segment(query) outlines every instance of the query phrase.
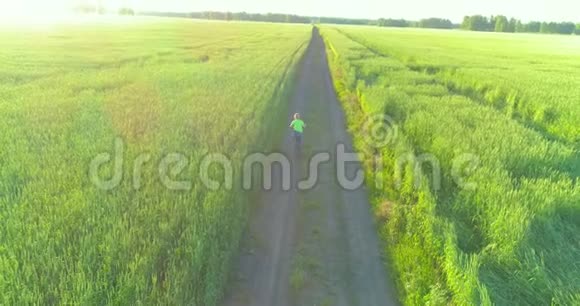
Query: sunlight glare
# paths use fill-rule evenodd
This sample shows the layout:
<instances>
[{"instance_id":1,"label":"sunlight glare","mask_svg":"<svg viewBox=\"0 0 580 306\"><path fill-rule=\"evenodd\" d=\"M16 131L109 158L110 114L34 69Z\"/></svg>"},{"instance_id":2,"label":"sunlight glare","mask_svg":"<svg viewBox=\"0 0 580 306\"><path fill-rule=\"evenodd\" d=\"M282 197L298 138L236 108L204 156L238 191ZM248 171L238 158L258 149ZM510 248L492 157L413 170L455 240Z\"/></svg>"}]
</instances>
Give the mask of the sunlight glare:
<instances>
[{"instance_id":1,"label":"sunlight glare","mask_svg":"<svg viewBox=\"0 0 580 306\"><path fill-rule=\"evenodd\" d=\"M71 11L64 1L54 1L32 0L24 0L20 1L7 1L0 6L0 24L27 25L48 24L56 22L64 18L68 15L71 15Z\"/></svg>"},{"instance_id":2,"label":"sunlight glare","mask_svg":"<svg viewBox=\"0 0 580 306\"><path fill-rule=\"evenodd\" d=\"M75 23L89 20L102 19L102 16L95 13L83 13L75 12L75 8L79 6L84 6L104 9L108 19L116 13L123 3L131 7L132 1L122 0L55 0L51 1L43 0L22 0L18 1L0 0L0 17L0 25L23 26L30 26L34 27L57 24L58 23Z\"/></svg>"}]
</instances>

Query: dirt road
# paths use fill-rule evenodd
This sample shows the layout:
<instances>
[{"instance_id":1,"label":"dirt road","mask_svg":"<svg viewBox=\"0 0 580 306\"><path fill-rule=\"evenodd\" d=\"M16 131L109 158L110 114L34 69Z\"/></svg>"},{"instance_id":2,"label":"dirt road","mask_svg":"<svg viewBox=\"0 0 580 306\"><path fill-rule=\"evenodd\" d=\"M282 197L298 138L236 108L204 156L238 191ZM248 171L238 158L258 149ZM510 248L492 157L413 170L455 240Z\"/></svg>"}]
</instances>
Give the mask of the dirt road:
<instances>
[{"instance_id":1,"label":"dirt road","mask_svg":"<svg viewBox=\"0 0 580 306\"><path fill-rule=\"evenodd\" d=\"M365 306L384 306L397 304L393 286L385 270L365 188L348 191L340 186L336 178L336 149L338 144L345 144L347 152L352 152L351 140L345 129L344 116L334 92L328 68L323 40L315 31L310 45L298 71L298 79L289 109L290 115L299 111L307 124L304 147L301 155L296 157L290 132L285 138L282 149L291 160L293 186L306 177L310 157L319 151L331 153L331 160L319 166L319 178L316 187L304 191L293 188L289 191L284 191L281 186L281 169L274 166L272 174L273 190L263 192L258 206L253 215L231 285L226 295L224 305L280 306L300 305ZM352 178L361 165L352 162L347 168L347 177Z\"/></svg>"}]
</instances>

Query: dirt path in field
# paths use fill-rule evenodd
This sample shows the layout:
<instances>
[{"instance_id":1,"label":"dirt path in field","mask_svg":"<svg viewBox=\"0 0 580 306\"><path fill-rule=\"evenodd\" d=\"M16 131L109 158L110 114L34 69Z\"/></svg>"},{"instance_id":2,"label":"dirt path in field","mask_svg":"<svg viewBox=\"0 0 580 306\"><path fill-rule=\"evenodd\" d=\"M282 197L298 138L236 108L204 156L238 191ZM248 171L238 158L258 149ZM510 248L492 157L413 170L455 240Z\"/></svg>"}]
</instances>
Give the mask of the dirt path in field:
<instances>
[{"instance_id":1,"label":"dirt path in field","mask_svg":"<svg viewBox=\"0 0 580 306\"><path fill-rule=\"evenodd\" d=\"M301 112L307 125L303 153L296 157L290 132L285 137L282 150L291 159L293 189L285 192L281 186L281 167L274 167L272 173L273 189L262 193L245 237L241 254L223 305L282 306L298 305L357 306L384 306L397 304L393 286L385 270L365 188L348 191L340 187L336 178L336 146L344 143L347 152L352 152L351 140L346 131L343 114L334 92L328 68L323 40L315 31L310 45L298 71L298 78L294 94L290 102L288 119L295 112ZM310 190L301 191L296 188L297 183L306 177L310 157L317 152L329 152L332 160L320 165L318 184ZM359 163L350 163L346 170L347 176L351 179L360 168Z\"/></svg>"}]
</instances>

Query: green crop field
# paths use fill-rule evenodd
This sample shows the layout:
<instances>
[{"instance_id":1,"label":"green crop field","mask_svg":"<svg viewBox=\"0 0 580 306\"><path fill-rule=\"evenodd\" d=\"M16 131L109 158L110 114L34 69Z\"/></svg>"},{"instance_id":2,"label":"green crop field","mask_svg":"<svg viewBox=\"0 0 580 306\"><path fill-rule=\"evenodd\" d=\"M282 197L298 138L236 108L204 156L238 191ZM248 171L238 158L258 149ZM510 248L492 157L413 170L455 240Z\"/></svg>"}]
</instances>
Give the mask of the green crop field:
<instances>
[{"instance_id":1,"label":"green crop field","mask_svg":"<svg viewBox=\"0 0 580 306\"><path fill-rule=\"evenodd\" d=\"M0 305L217 305L223 297L256 194L241 187L242 161L248 153L278 150L291 102L317 112L304 114L308 122L306 144L318 142L331 145L340 133L329 135L343 114L334 111L324 125L316 119L334 100L322 50L326 49L333 83L366 173L366 181L384 250L403 305L580 305L580 102L580 37L324 25L319 28L327 46L316 36L314 47L307 49L313 31L310 25L199 21L151 17L113 18L104 17L49 26L0 26L0 289ZM207 156L233 162L233 183L210 188L207 178L223 178L229 169L205 164ZM331 239L316 244L349 253L352 236L344 235L345 242ZM293 239L287 238L274 246L288 250L295 248ZM281 259L267 257L274 275ZM349 289L351 273L336 282ZM286 205L300 205L297 199L283 198ZM270 227L283 232L289 223ZM302 86L295 86L297 75L304 77ZM329 213L329 218L342 218L342 212ZM266 277L280 281L284 273ZM369 254L377 263L380 268L379 254ZM359 233L340 228L340 233ZM318 289L329 285L321 280Z\"/></svg>"},{"instance_id":2,"label":"green crop field","mask_svg":"<svg viewBox=\"0 0 580 306\"><path fill-rule=\"evenodd\" d=\"M580 172L580 37L495 34L456 31L381 29L368 27L322 26L335 86L346 112L349 124L364 162L381 233L404 303L408 305L575 305L580 303L580 188L577 183ZM380 148L368 141L368 134L363 128L366 120L376 114L387 114L392 142ZM399 158L410 155L416 160L398 167ZM441 168L441 180L432 169ZM457 179L454 171L460 171L462 181ZM418 164L420 160L432 162Z\"/></svg>"},{"instance_id":3,"label":"green crop field","mask_svg":"<svg viewBox=\"0 0 580 306\"><path fill-rule=\"evenodd\" d=\"M310 26L239 23L200 22L175 19L135 19L128 21L54 25L50 28L0 28L0 71L0 305L35 305L64 304L93 305L177 304L214 305L221 296L232 257L236 252L246 217L247 197L239 195L238 189L211 191L194 184L184 191L170 190L157 173L160 160L167 155L187 157L189 161L182 172L166 174L174 180L194 180L199 158L209 152L227 152L234 161L250 151L270 145L280 114L285 114L285 94L294 74L294 63L300 59L310 37ZM92 161L104 153L122 157L122 176L118 183L98 189L89 174ZM116 167L112 161L97 171L99 180L113 177Z\"/></svg>"},{"instance_id":4,"label":"green crop field","mask_svg":"<svg viewBox=\"0 0 580 306\"><path fill-rule=\"evenodd\" d=\"M541 132L550 138L563 141L580 146L580 126L577 119L580 115L580 76L578 72L580 68L580 39L576 37L541 35L505 35L490 33L474 33L458 31L451 33L435 31L391 30L388 35L381 34L381 29L357 29L353 28L346 31L352 38L368 47L385 55L397 58L412 70L437 75L438 80L454 90L481 103L495 108L515 119Z\"/></svg>"}]
</instances>

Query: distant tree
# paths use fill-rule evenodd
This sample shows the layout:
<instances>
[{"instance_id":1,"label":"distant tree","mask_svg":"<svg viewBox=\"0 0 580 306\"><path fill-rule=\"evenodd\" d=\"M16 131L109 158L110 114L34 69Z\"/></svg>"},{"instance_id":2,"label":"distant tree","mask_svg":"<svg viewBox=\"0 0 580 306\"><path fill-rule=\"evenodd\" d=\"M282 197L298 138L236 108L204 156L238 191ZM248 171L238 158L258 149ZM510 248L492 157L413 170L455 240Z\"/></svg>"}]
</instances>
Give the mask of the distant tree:
<instances>
[{"instance_id":1,"label":"distant tree","mask_svg":"<svg viewBox=\"0 0 580 306\"><path fill-rule=\"evenodd\" d=\"M510 18L507 30L507 32L513 33L516 32L517 23L520 21L514 18Z\"/></svg>"},{"instance_id":2,"label":"distant tree","mask_svg":"<svg viewBox=\"0 0 580 306\"><path fill-rule=\"evenodd\" d=\"M541 33L552 34L570 34L574 33L576 29L576 25L574 23L570 22L563 22L559 23L553 22L546 23L548 22L544 22L541 24L540 31Z\"/></svg>"},{"instance_id":3,"label":"distant tree","mask_svg":"<svg viewBox=\"0 0 580 306\"><path fill-rule=\"evenodd\" d=\"M135 15L134 10L131 8L123 7L125 8L121 8L118 10L118 14L121 15L127 16L131 16Z\"/></svg>"},{"instance_id":4,"label":"distant tree","mask_svg":"<svg viewBox=\"0 0 580 306\"><path fill-rule=\"evenodd\" d=\"M509 23L507 17L500 15L495 17L495 22L494 31L497 32L508 32Z\"/></svg>"},{"instance_id":5,"label":"distant tree","mask_svg":"<svg viewBox=\"0 0 580 306\"><path fill-rule=\"evenodd\" d=\"M437 18L428 18L426 19L421 19L419 22L419 27L424 28L449 29L453 28L453 25L451 21L447 19Z\"/></svg>"},{"instance_id":6,"label":"distant tree","mask_svg":"<svg viewBox=\"0 0 580 306\"><path fill-rule=\"evenodd\" d=\"M420 26L420 21L409 21L409 27L419 28Z\"/></svg>"},{"instance_id":7,"label":"distant tree","mask_svg":"<svg viewBox=\"0 0 580 306\"><path fill-rule=\"evenodd\" d=\"M232 19L235 20L240 20L245 21L243 20L248 20L248 14L245 12L239 12L241 13L236 13L232 14Z\"/></svg>"},{"instance_id":8,"label":"distant tree","mask_svg":"<svg viewBox=\"0 0 580 306\"><path fill-rule=\"evenodd\" d=\"M387 27L407 27L409 26L409 22L407 20L401 19L382 19L382 18L378 20L378 26Z\"/></svg>"},{"instance_id":9,"label":"distant tree","mask_svg":"<svg viewBox=\"0 0 580 306\"><path fill-rule=\"evenodd\" d=\"M569 35L574 33L576 29L576 25L574 23L570 22L563 22L558 24L558 33L561 34L567 34Z\"/></svg>"},{"instance_id":10,"label":"distant tree","mask_svg":"<svg viewBox=\"0 0 580 306\"><path fill-rule=\"evenodd\" d=\"M580 23L576 24L575 34L578 35L580 35Z\"/></svg>"},{"instance_id":11,"label":"distant tree","mask_svg":"<svg viewBox=\"0 0 580 306\"><path fill-rule=\"evenodd\" d=\"M487 17L480 15L474 15L472 16L465 16L461 25L459 27L466 30L479 31L512 32L522 33L520 32L555 34L572 34L580 32L579 26L571 22L541 22L533 21L526 24L514 18L509 19L505 16L501 15Z\"/></svg>"},{"instance_id":12,"label":"distant tree","mask_svg":"<svg viewBox=\"0 0 580 306\"><path fill-rule=\"evenodd\" d=\"M320 19L319 19L321 23L344 24L363 25L367 25L372 24L373 21L368 19L352 19L342 18L324 17L320 17Z\"/></svg>"},{"instance_id":13,"label":"distant tree","mask_svg":"<svg viewBox=\"0 0 580 306\"><path fill-rule=\"evenodd\" d=\"M519 20L517 20L515 28L515 32L522 33L522 32L526 32L526 26Z\"/></svg>"},{"instance_id":14,"label":"distant tree","mask_svg":"<svg viewBox=\"0 0 580 306\"><path fill-rule=\"evenodd\" d=\"M273 22L282 23L311 23L311 18L302 16L283 14L275 14L271 13L265 14L249 14L245 12L236 13L226 12L207 11L205 12L201 12L187 13L188 17L193 18L215 20L223 20L230 21L234 20L245 21Z\"/></svg>"},{"instance_id":15,"label":"distant tree","mask_svg":"<svg viewBox=\"0 0 580 306\"><path fill-rule=\"evenodd\" d=\"M477 31L493 31L495 27L495 19L490 20L486 17L481 15L474 15L472 16L465 16L462 25L461 23L461 28L466 30Z\"/></svg>"},{"instance_id":16,"label":"distant tree","mask_svg":"<svg viewBox=\"0 0 580 306\"><path fill-rule=\"evenodd\" d=\"M464 16L463 20L461 24L460 28L466 30L471 30L472 27L471 22L471 17L469 16Z\"/></svg>"},{"instance_id":17,"label":"distant tree","mask_svg":"<svg viewBox=\"0 0 580 306\"><path fill-rule=\"evenodd\" d=\"M525 28L526 28L526 31L524 32L536 33L540 33L541 23L536 21L532 21L527 24Z\"/></svg>"},{"instance_id":18,"label":"distant tree","mask_svg":"<svg viewBox=\"0 0 580 306\"><path fill-rule=\"evenodd\" d=\"M546 22L542 22L540 26L540 33L549 33L551 32L551 28L550 24L549 24Z\"/></svg>"},{"instance_id":19,"label":"distant tree","mask_svg":"<svg viewBox=\"0 0 580 306\"><path fill-rule=\"evenodd\" d=\"M494 19L494 17L492 16L488 18L487 18L483 16L477 16L481 18L477 19L476 28L477 31L493 31L495 26Z\"/></svg>"}]
</instances>

